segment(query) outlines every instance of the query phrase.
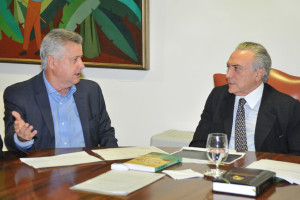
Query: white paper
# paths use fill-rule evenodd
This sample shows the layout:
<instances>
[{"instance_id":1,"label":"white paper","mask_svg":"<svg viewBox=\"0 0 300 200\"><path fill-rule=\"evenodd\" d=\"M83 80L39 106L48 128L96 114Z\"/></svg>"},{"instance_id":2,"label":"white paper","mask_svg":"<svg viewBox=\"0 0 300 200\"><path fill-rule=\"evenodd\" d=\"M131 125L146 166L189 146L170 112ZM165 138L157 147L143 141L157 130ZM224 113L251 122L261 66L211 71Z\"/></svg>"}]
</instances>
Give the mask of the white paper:
<instances>
[{"instance_id":1,"label":"white paper","mask_svg":"<svg viewBox=\"0 0 300 200\"><path fill-rule=\"evenodd\" d=\"M33 167L37 169L40 168L54 167L63 166L77 165L80 164L90 163L102 161L102 160L85 152L86 151L82 151L80 152L79 152L63 154L55 156L42 157L28 158L20 158L20 160L28 165Z\"/></svg>"},{"instance_id":2,"label":"white paper","mask_svg":"<svg viewBox=\"0 0 300 200\"><path fill-rule=\"evenodd\" d=\"M156 147L152 146L145 146L143 147L130 147L118 148L100 149L96 150L92 150L93 152L99 155L105 160L117 160L130 159L153 152L165 153L168 154L168 153Z\"/></svg>"},{"instance_id":3,"label":"white paper","mask_svg":"<svg viewBox=\"0 0 300 200\"><path fill-rule=\"evenodd\" d=\"M148 185L161 178L166 174L156 173L145 172L133 171L115 170L111 170L107 172L89 180L71 187L70 189L78 190L87 191L104 194L115 195L126 195Z\"/></svg>"},{"instance_id":4,"label":"white paper","mask_svg":"<svg viewBox=\"0 0 300 200\"><path fill-rule=\"evenodd\" d=\"M203 177L205 176L201 173L194 171L190 169L185 169L187 170L163 170L162 173L166 173L167 174L174 179L177 180L192 178L199 177Z\"/></svg>"},{"instance_id":5,"label":"white paper","mask_svg":"<svg viewBox=\"0 0 300 200\"><path fill-rule=\"evenodd\" d=\"M272 171L276 173L276 177L283 179L291 183L295 183L299 185L300 183L300 164L291 163L289 162L277 161L265 159L261 159L261 160L253 162L253 163L246 167L249 168L259 169Z\"/></svg>"},{"instance_id":6,"label":"white paper","mask_svg":"<svg viewBox=\"0 0 300 200\"><path fill-rule=\"evenodd\" d=\"M189 163L206 164L214 164L214 163L207 159L208 160L194 159L190 158L186 158L182 157L182 162L185 163ZM230 149L229 150L229 154L234 155L241 155L241 157L230 162L224 161L226 162L221 163L221 165L226 164L230 164L242 158L245 154L246 153L238 152L234 151L236 150ZM178 151L172 153L172 155L183 150L197 151L206 152L206 148L190 147L184 147Z\"/></svg>"}]
</instances>

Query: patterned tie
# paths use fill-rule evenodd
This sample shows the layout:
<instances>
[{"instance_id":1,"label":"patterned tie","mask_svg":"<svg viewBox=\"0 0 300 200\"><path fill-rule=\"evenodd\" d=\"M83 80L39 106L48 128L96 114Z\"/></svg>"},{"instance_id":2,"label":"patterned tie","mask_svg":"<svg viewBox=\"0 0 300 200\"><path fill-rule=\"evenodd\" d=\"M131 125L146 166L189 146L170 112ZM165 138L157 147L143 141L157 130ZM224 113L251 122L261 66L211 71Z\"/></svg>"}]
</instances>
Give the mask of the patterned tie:
<instances>
[{"instance_id":1,"label":"patterned tie","mask_svg":"<svg viewBox=\"0 0 300 200\"><path fill-rule=\"evenodd\" d=\"M247 144L246 131L245 118L245 114L244 105L246 102L247 101L243 98L239 98L239 103L236 115L235 130L235 150L240 151L247 151L248 149Z\"/></svg>"}]
</instances>

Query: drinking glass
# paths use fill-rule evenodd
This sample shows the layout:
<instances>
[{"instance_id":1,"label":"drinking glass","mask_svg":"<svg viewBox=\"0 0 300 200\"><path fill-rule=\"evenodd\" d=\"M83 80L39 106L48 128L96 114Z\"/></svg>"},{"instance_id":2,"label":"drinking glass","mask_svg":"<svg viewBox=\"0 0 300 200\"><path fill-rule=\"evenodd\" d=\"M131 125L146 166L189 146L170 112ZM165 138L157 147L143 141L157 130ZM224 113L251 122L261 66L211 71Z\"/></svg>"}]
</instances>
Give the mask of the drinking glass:
<instances>
[{"instance_id":1,"label":"drinking glass","mask_svg":"<svg viewBox=\"0 0 300 200\"><path fill-rule=\"evenodd\" d=\"M219 167L220 164L227 159L228 151L228 144L227 135L223 133L211 133L208 135L206 147L207 156L209 160L215 163L216 167L216 169L211 169L204 172L205 175L208 176L218 177L224 173L224 170L220 170Z\"/></svg>"}]
</instances>

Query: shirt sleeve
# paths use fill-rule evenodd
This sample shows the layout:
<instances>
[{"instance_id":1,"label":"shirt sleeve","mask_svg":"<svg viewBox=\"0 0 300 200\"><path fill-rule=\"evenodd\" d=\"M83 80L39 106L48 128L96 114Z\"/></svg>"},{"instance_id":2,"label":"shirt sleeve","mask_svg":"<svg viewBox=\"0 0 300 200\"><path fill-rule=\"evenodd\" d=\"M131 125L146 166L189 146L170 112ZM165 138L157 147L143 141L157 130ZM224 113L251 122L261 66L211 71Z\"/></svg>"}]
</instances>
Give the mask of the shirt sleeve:
<instances>
[{"instance_id":1,"label":"shirt sleeve","mask_svg":"<svg viewBox=\"0 0 300 200\"><path fill-rule=\"evenodd\" d=\"M17 135L15 132L14 137L14 139L15 143L18 148L23 150L31 148L34 142L34 139L28 141L22 142L19 140Z\"/></svg>"}]
</instances>

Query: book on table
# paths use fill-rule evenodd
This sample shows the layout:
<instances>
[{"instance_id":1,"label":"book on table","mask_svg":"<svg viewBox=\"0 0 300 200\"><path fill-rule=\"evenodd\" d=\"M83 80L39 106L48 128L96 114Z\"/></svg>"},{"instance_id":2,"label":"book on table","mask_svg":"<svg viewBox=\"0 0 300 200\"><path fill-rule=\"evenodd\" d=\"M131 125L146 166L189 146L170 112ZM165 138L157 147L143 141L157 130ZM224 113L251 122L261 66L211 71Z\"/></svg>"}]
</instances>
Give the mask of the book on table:
<instances>
[{"instance_id":1,"label":"book on table","mask_svg":"<svg viewBox=\"0 0 300 200\"><path fill-rule=\"evenodd\" d=\"M226 172L220 177L213 180L213 192L220 192L236 194L241 195L252 196L256 197L264 191L270 186L274 183L276 173L266 170L253 169L245 168L234 167Z\"/></svg>"},{"instance_id":2,"label":"book on table","mask_svg":"<svg viewBox=\"0 0 300 200\"><path fill-rule=\"evenodd\" d=\"M129 168L127 169L135 170L152 172L156 172L178 163L182 161L182 158L177 156L170 155L168 154L155 152L151 152L151 153L146 154L133 159L128 161L124 163L123 164Z\"/></svg>"}]
</instances>

